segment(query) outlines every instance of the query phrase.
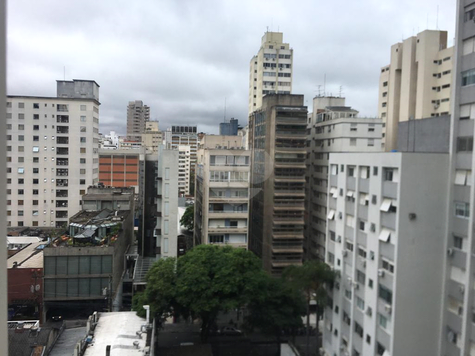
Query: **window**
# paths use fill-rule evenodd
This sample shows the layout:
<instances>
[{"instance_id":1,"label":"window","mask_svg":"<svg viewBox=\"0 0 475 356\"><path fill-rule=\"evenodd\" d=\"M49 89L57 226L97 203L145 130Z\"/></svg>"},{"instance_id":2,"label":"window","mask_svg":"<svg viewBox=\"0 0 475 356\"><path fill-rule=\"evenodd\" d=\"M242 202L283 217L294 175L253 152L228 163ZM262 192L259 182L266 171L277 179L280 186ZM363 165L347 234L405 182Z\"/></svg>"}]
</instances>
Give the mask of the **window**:
<instances>
[{"instance_id":1,"label":"window","mask_svg":"<svg viewBox=\"0 0 475 356\"><path fill-rule=\"evenodd\" d=\"M33 125L33 130L39 130L39 125Z\"/></svg>"},{"instance_id":2,"label":"window","mask_svg":"<svg viewBox=\"0 0 475 356\"><path fill-rule=\"evenodd\" d=\"M22 131L23 129L24 131L24 124L18 124L18 130Z\"/></svg>"},{"instance_id":3,"label":"window","mask_svg":"<svg viewBox=\"0 0 475 356\"><path fill-rule=\"evenodd\" d=\"M469 218L470 212L470 207L469 203L461 202L455 202L455 216L458 217L465 218Z\"/></svg>"},{"instance_id":4,"label":"window","mask_svg":"<svg viewBox=\"0 0 475 356\"><path fill-rule=\"evenodd\" d=\"M84 179L80 179L80 185L85 185L86 184L86 180Z\"/></svg>"},{"instance_id":5,"label":"window","mask_svg":"<svg viewBox=\"0 0 475 356\"><path fill-rule=\"evenodd\" d=\"M33 157L33 163L39 163L39 157Z\"/></svg>"},{"instance_id":6,"label":"window","mask_svg":"<svg viewBox=\"0 0 475 356\"><path fill-rule=\"evenodd\" d=\"M352 243L348 241L346 241L346 249L350 251L353 251L354 246L353 243Z\"/></svg>"},{"instance_id":7,"label":"window","mask_svg":"<svg viewBox=\"0 0 475 356\"><path fill-rule=\"evenodd\" d=\"M394 273L394 264L387 260L383 259L382 262L382 268L391 273Z\"/></svg>"},{"instance_id":8,"label":"window","mask_svg":"<svg viewBox=\"0 0 475 356\"><path fill-rule=\"evenodd\" d=\"M459 236L454 235L453 238L453 246L461 250L463 249L463 238Z\"/></svg>"},{"instance_id":9,"label":"window","mask_svg":"<svg viewBox=\"0 0 475 356\"><path fill-rule=\"evenodd\" d=\"M80 152L81 154L86 153L86 148L82 147L81 149L80 147Z\"/></svg>"},{"instance_id":10,"label":"window","mask_svg":"<svg viewBox=\"0 0 475 356\"><path fill-rule=\"evenodd\" d=\"M19 174L23 174L24 172L24 167L18 167L17 171Z\"/></svg>"},{"instance_id":11,"label":"window","mask_svg":"<svg viewBox=\"0 0 475 356\"><path fill-rule=\"evenodd\" d=\"M463 55L467 55L474 52L474 43L475 37L471 37L463 41L463 48L462 53Z\"/></svg>"},{"instance_id":12,"label":"window","mask_svg":"<svg viewBox=\"0 0 475 356\"><path fill-rule=\"evenodd\" d=\"M384 329L388 328L387 327L387 318L381 314L378 313L378 322L380 326Z\"/></svg>"},{"instance_id":13,"label":"window","mask_svg":"<svg viewBox=\"0 0 475 356\"><path fill-rule=\"evenodd\" d=\"M398 181L397 177L397 173L398 173L397 169L387 168L383 168L383 172L384 176L383 177L385 181L389 181L396 182Z\"/></svg>"},{"instance_id":14,"label":"window","mask_svg":"<svg viewBox=\"0 0 475 356\"><path fill-rule=\"evenodd\" d=\"M82 111L86 111L86 105L80 105L80 110Z\"/></svg>"},{"instance_id":15,"label":"window","mask_svg":"<svg viewBox=\"0 0 475 356\"><path fill-rule=\"evenodd\" d=\"M356 277L357 281L363 285L365 285L366 279L366 275L362 271L358 270L356 272Z\"/></svg>"},{"instance_id":16,"label":"window","mask_svg":"<svg viewBox=\"0 0 475 356\"><path fill-rule=\"evenodd\" d=\"M383 87L387 87L388 86L388 82L386 81L387 82L383 82Z\"/></svg>"},{"instance_id":17,"label":"window","mask_svg":"<svg viewBox=\"0 0 475 356\"><path fill-rule=\"evenodd\" d=\"M80 137L80 143L86 143L86 137Z\"/></svg>"},{"instance_id":18,"label":"window","mask_svg":"<svg viewBox=\"0 0 475 356\"><path fill-rule=\"evenodd\" d=\"M373 167L373 175L376 176L378 175L378 167Z\"/></svg>"},{"instance_id":19,"label":"window","mask_svg":"<svg viewBox=\"0 0 475 356\"><path fill-rule=\"evenodd\" d=\"M368 138L367 145L368 146L370 147L374 146L374 139L370 138L369 140ZM374 131L374 128L373 129Z\"/></svg>"},{"instance_id":20,"label":"window","mask_svg":"<svg viewBox=\"0 0 475 356\"><path fill-rule=\"evenodd\" d=\"M18 210L18 216L24 216L24 211L22 210Z\"/></svg>"},{"instance_id":21,"label":"window","mask_svg":"<svg viewBox=\"0 0 475 356\"><path fill-rule=\"evenodd\" d=\"M356 303L357 307L361 310L364 311L365 307L365 303L364 300L357 296L356 297Z\"/></svg>"},{"instance_id":22,"label":"window","mask_svg":"<svg viewBox=\"0 0 475 356\"><path fill-rule=\"evenodd\" d=\"M379 284L379 297L388 303L388 304L392 304L392 291L391 291L385 287L383 285Z\"/></svg>"},{"instance_id":23,"label":"window","mask_svg":"<svg viewBox=\"0 0 475 356\"><path fill-rule=\"evenodd\" d=\"M457 152L471 152L473 149L473 136L467 136L465 137L458 137L457 140Z\"/></svg>"},{"instance_id":24,"label":"window","mask_svg":"<svg viewBox=\"0 0 475 356\"><path fill-rule=\"evenodd\" d=\"M461 85L463 86L461 87L475 84L475 69L472 69L462 72L462 82Z\"/></svg>"},{"instance_id":25,"label":"window","mask_svg":"<svg viewBox=\"0 0 475 356\"><path fill-rule=\"evenodd\" d=\"M363 258L366 258L367 254L366 250L362 249L364 248L358 247L358 255Z\"/></svg>"},{"instance_id":26,"label":"window","mask_svg":"<svg viewBox=\"0 0 475 356\"><path fill-rule=\"evenodd\" d=\"M356 138L350 138L350 146L356 146L357 140Z\"/></svg>"},{"instance_id":27,"label":"window","mask_svg":"<svg viewBox=\"0 0 475 356\"><path fill-rule=\"evenodd\" d=\"M345 297L350 300L352 299L352 294L351 290L345 290Z\"/></svg>"},{"instance_id":28,"label":"window","mask_svg":"<svg viewBox=\"0 0 475 356\"><path fill-rule=\"evenodd\" d=\"M475 8L469 8L469 9L465 11L464 16L464 22L467 22L474 19L475 15Z\"/></svg>"},{"instance_id":29,"label":"window","mask_svg":"<svg viewBox=\"0 0 475 356\"><path fill-rule=\"evenodd\" d=\"M350 131L357 131L357 124L355 123L351 123L350 126Z\"/></svg>"},{"instance_id":30,"label":"window","mask_svg":"<svg viewBox=\"0 0 475 356\"><path fill-rule=\"evenodd\" d=\"M361 231L365 231L365 221L360 220L359 223L359 230Z\"/></svg>"}]
</instances>

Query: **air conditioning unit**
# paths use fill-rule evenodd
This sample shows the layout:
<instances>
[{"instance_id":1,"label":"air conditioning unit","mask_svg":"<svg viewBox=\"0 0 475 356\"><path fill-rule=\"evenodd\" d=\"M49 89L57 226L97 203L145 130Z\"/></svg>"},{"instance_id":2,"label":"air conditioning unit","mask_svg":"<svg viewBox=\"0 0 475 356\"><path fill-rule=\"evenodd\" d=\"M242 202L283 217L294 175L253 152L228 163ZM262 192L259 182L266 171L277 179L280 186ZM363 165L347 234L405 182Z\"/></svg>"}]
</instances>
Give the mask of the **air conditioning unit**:
<instances>
[{"instance_id":1,"label":"air conditioning unit","mask_svg":"<svg viewBox=\"0 0 475 356\"><path fill-rule=\"evenodd\" d=\"M378 276L380 277L384 277L385 271L383 269L379 269L378 272Z\"/></svg>"},{"instance_id":2,"label":"air conditioning unit","mask_svg":"<svg viewBox=\"0 0 475 356\"><path fill-rule=\"evenodd\" d=\"M372 311L371 307L368 306L366 309L366 315L371 316L372 316Z\"/></svg>"},{"instance_id":3,"label":"air conditioning unit","mask_svg":"<svg viewBox=\"0 0 475 356\"><path fill-rule=\"evenodd\" d=\"M385 311L389 314L391 314L392 310L392 306L388 304L386 305L385 306Z\"/></svg>"},{"instance_id":4,"label":"air conditioning unit","mask_svg":"<svg viewBox=\"0 0 475 356\"><path fill-rule=\"evenodd\" d=\"M359 284L357 282L353 282L353 288L356 290L360 289L359 288Z\"/></svg>"},{"instance_id":5,"label":"air conditioning unit","mask_svg":"<svg viewBox=\"0 0 475 356\"><path fill-rule=\"evenodd\" d=\"M452 256L454 252L453 248L449 248L447 251L448 256Z\"/></svg>"},{"instance_id":6,"label":"air conditioning unit","mask_svg":"<svg viewBox=\"0 0 475 356\"><path fill-rule=\"evenodd\" d=\"M347 253L348 254L347 250L345 250L342 252L342 256L345 257L347 257Z\"/></svg>"},{"instance_id":7,"label":"air conditioning unit","mask_svg":"<svg viewBox=\"0 0 475 356\"><path fill-rule=\"evenodd\" d=\"M341 243L342 239L340 235L339 235L337 239L337 242L340 243Z\"/></svg>"}]
</instances>

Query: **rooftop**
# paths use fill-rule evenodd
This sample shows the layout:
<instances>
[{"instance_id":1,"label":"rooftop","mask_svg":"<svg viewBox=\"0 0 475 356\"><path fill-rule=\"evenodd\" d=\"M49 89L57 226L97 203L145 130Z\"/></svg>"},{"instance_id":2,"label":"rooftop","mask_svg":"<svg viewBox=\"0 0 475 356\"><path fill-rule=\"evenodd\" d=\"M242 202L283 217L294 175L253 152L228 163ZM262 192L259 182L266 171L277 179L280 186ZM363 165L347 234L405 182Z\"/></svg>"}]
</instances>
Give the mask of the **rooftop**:
<instances>
[{"instance_id":1,"label":"rooftop","mask_svg":"<svg viewBox=\"0 0 475 356\"><path fill-rule=\"evenodd\" d=\"M70 218L70 225L78 227L82 227L86 228L90 227L109 226L113 226L122 221L126 218L130 211L115 211L108 209L104 209L100 211L81 211L76 214Z\"/></svg>"},{"instance_id":2,"label":"rooftop","mask_svg":"<svg viewBox=\"0 0 475 356\"><path fill-rule=\"evenodd\" d=\"M43 249L46 247L47 243L40 241L33 243L29 244L14 255L7 259L7 268L13 268L15 262L17 263L16 268L43 268Z\"/></svg>"},{"instance_id":3,"label":"rooftop","mask_svg":"<svg viewBox=\"0 0 475 356\"><path fill-rule=\"evenodd\" d=\"M105 356L106 346L111 345L111 355L118 356L139 355L143 355L143 351L146 345L146 333L140 336L136 333L141 331L141 326L146 324L146 320L137 316L135 312L112 312L108 313L100 313L98 323L94 331L94 337L92 342L87 348L84 356ZM134 346L134 343L139 346Z\"/></svg>"},{"instance_id":4,"label":"rooftop","mask_svg":"<svg viewBox=\"0 0 475 356\"><path fill-rule=\"evenodd\" d=\"M342 106L327 106L326 109L330 111L339 112L358 112L357 110L350 108L352 107Z\"/></svg>"}]
</instances>

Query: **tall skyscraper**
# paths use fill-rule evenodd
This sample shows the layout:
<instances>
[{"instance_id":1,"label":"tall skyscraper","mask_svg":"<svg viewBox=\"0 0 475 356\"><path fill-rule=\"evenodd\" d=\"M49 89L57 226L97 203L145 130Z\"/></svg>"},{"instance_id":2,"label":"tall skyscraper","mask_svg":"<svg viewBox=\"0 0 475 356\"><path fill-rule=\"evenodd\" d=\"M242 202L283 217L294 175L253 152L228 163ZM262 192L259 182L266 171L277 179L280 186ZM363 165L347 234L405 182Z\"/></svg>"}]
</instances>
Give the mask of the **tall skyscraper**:
<instances>
[{"instance_id":1,"label":"tall skyscraper","mask_svg":"<svg viewBox=\"0 0 475 356\"><path fill-rule=\"evenodd\" d=\"M260 48L257 55L253 56L250 62L249 87L249 114L256 110L260 109L262 105L263 96L267 94L291 94L292 90L292 74L293 52L288 43L283 43L283 33L279 32L266 32L262 38Z\"/></svg>"},{"instance_id":2,"label":"tall skyscraper","mask_svg":"<svg viewBox=\"0 0 475 356\"><path fill-rule=\"evenodd\" d=\"M99 86L95 81L81 80L57 81L57 97L8 96L6 117L7 125L7 220L9 226L63 227L67 225L68 218L80 210L80 201L88 186L98 183L99 110Z\"/></svg>"},{"instance_id":3,"label":"tall skyscraper","mask_svg":"<svg viewBox=\"0 0 475 356\"><path fill-rule=\"evenodd\" d=\"M249 139L251 154L251 169L249 225L249 249L262 259L264 269L275 275L280 275L283 269L290 265L298 265L302 263L303 255L304 219L305 176L307 109L303 104L304 100L303 95L289 95L269 94L264 97L261 109L252 113L249 119Z\"/></svg>"},{"instance_id":4,"label":"tall skyscraper","mask_svg":"<svg viewBox=\"0 0 475 356\"><path fill-rule=\"evenodd\" d=\"M339 97L322 97L318 96L313 99L313 111L308 126L307 149L306 192L306 202L307 218L305 226L306 252L306 258L324 261L325 257L325 245L327 210L328 171L330 153L341 152L376 152L381 151L381 141L382 123L380 118L358 118L358 111L345 105L345 98Z\"/></svg>"},{"instance_id":5,"label":"tall skyscraper","mask_svg":"<svg viewBox=\"0 0 475 356\"><path fill-rule=\"evenodd\" d=\"M457 2L456 19L456 27L451 108L451 137L450 156L451 160L449 181L450 185L447 204L448 222L446 233L446 251L444 255L446 260L444 300L445 304L440 331L440 338L441 348L439 354L448 356L471 355L475 354L475 339L474 276L473 272L475 267L474 253L475 249L474 238L475 175L473 174L475 167L473 149L475 106L475 0L461 0Z\"/></svg>"},{"instance_id":6,"label":"tall skyscraper","mask_svg":"<svg viewBox=\"0 0 475 356\"><path fill-rule=\"evenodd\" d=\"M144 105L142 101L137 100L135 101L130 101L127 108L127 136L128 140L136 141L141 142L142 138L142 134L146 133L146 124L150 119L150 106Z\"/></svg>"},{"instance_id":7,"label":"tall skyscraper","mask_svg":"<svg viewBox=\"0 0 475 356\"><path fill-rule=\"evenodd\" d=\"M410 120L441 116L449 114L452 77L452 63L453 47L447 48L447 31L426 30L399 43L394 44L391 48L391 57L390 64L381 69L379 92L379 116L385 124L383 131L383 144L386 151L390 151L396 148L398 123Z\"/></svg>"}]
</instances>

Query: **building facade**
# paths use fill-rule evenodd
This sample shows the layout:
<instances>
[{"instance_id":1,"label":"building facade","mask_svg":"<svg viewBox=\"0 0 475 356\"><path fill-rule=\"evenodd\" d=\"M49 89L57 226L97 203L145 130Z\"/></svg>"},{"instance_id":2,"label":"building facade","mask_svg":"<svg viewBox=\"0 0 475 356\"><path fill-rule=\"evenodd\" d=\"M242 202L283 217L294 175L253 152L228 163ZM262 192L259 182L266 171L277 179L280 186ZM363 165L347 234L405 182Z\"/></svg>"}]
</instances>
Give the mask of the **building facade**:
<instances>
[{"instance_id":1,"label":"building facade","mask_svg":"<svg viewBox=\"0 0 475 356\"><path fill-rule=\"evenodd\" d=\"M390 64L381 69L379 88L379 99L378 110L379 116L385 124L383 131L383 144L386 151L396 150L398 122L447 115L450 110L450 102L452 78L453 55L454 47L447 48L447 31L426 30L399 43L394 44L391 48Z\"/></svg>"},{"instance_id":2,"label":"building facade","mask_svg":"<svg viewBox=\"0 0 475 356\"><path fill-rule=\"evenodd\" d=\"M330 153L337 152L376 152L381 150L382 126L381 118L360 118L357 111L345 105L345 98L337 97L314 97L313 102L313 111L309 119L307 143L306 196L305 203L306 211L305 238L306 258L324 261L325 255L326 219L327 213L328 165Z\"/></svg>"},{"instance_id":3,"label":"building facade","mask_svg":"<svg viewBox=\"0 0 475 356\"><path fill-rule=\"evenodd\" d=\"M446 234L446 253L443 254L446 261L445 276L444 307L442 313L442 319L439 338L441 346L440 353L448 356L470 355L475 354L474 295L474 260L473 255L474 247L474 219L475 193L473 189L475 185L473 171L475 167L473 147L475 108L475 51L474 47L475 29L475 2L471 0L457 1L456 20L456 29L453 74L453 84L451 108L451 130L450 153L451 158L449 188L447 205L448 219Z\"/></svg>"},{"instance_id":4,"label":"building facade","mask_svg":"<svg viewBox=\"0 0 475 356\"><path fill-rule=\"evenodd\" d=\"M159 129L159 121L147 121L145 127L145 131L142 135L142 145L146 150L147 154L157 153L161 144L163 140L162 133Z\"/></svg>"},{"instance_id":5,"label":"building facade","mask_svg":"<svg viewBox=\"0 0 475 356\"><path fill-rule=\"evenodd\" d=\"M150 106L144 105L142 101L137 100L135 101L129 101L127 108L127 139L132 141L141 142L142 138L142 134L146 132L146 122L150 120Z\"/></svg>"},{"instance_id":6,"label":"building facade","mask_svg":"<svg viewBox=\"0 0 475 356\"><path fill-rule=\"evenodd\" d=\"M448 154L414 153L331 153L329 174L326 253L326 261L339 275L330 294L329 302L325 310L323 334L323 345L326 355L389 355L393 356L414 355L444 355L438 352L440 313L443 302L442 291L443 285L443 264L446 214L445 207L448 179L447 166L449 162Z\"/></svg>"},{"instance_id":7,"label":"building facade","mask_svg":"<svg viewBox=\"0 0 475 356\"><path fill-rule=\"evenodd\" d=\"M237 119L231 118L229 122L224 122L219 124L219 135L237 135L239 127Z\"/></svg>"},{"instance_id":8,"label":"building facade","mask_svg":"<svg viewBox=\"0 0 475 356\"><path fill-rule=\"evenodd\" d=\"M190 169L191 171L191 146L185 145L179 145L178 148L179 155L178 160L178 193L180 197L189 196L190 192L191 184L190 185L191 174Z\"/></svg>"},{"instance_id":9,"label":"building facade","mask_svg":"<svg viewBox=\"0 0 475 356\"><path fill-rule=\"evenodd\" d=\"M137 195L139 191L139 185L140 163L144 158L144 152L140 149L113 149L115 150L101 148L99 151L99 182L105 186L120 187L134 187Z\"/></svg>"},{"instance_id":10,"label":"building facade","mask_svg":"<svg viewBox=\"0 0 475 356\"><path fill-rule=\"evenodd\" d=\"M99 86L94 81L74 80L72 81L57 81L57 97L8 96L6 118L7 124L7 221L9 226L20 226L63 227L67 226L68 218L80 209L80 201L87 187L98 183L99 160L98 156L99 136Z\"/></svg>"},{"instance_id":11,"label":"building facade","mask_svg":"<svg viewBox=\"0 0 475 356\"><path fill-rule=\"evenodd\" d=\"M228 244L232 246L246 248L248 247L248 216L250 161L250 151L245 151L238 140L236 146L227 146L227 149L216 148L215 142L228 141L225 136L220 136L221 140L216 136L211 136L216 140L207 140L211 147L201 143L198 152L197 174L196 176L194 245L205 244Z\"/></svg>"},{"instance_id":12,"label":"building facade","mask_svg":"<svg viewBox=\"0 0 475 356\"><path fill-rule=\"evenodd\" d=\"M156 258L177 257L178 245L178 175L178 167L179 151L176 149L168 149L162 146L159 151L158 160L157 185L157 214L155 231L156 247Z\"/></svg>"},{"instance_id":13,"label":"building facade","mask_svg":"<svg viewBox=\"0 0 475 356\"><path fill-rule=\"evenodd\" d=\"M292 90L292 78L293 52L288 43L283 43L283 33L279 32L267 32L262 36L261 45L257 55L253 56L250 62L249 87L249 114L261 108L264 94L291 94Z\"/></svg>"},{"instance_id":14,"label":"building facade","mask_svg":"<svg viewBox=\"0 0 475 356\"><path fill-rule=\"evenodd\" d=\"M263 104L261 109L252 113L249 119L249 142L251 153L251 168L249 226L249 249L262 259L264 269L274 275L279 275L286 266L302 264L303 254L304 225L305 172L306 146L307 107L303 105L303 95L268 94L263 100Z\"/></svg>"}]
</instances>

